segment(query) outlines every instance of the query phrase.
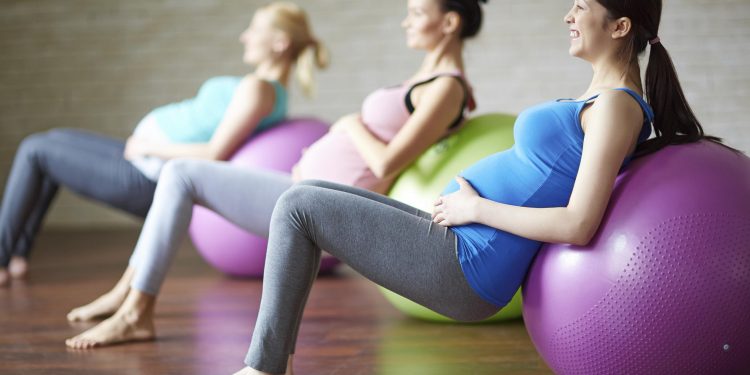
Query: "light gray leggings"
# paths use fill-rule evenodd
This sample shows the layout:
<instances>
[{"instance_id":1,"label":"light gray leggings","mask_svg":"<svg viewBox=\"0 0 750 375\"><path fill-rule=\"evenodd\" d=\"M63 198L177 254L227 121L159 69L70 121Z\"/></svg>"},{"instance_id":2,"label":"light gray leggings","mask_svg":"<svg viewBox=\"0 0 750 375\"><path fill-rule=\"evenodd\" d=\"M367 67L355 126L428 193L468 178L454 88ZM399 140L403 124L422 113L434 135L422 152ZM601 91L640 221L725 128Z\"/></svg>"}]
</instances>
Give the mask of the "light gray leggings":
<instances>
[{"instance_id":1,"label":"light gray leggings","mask_svg":"<svg viewBox=\"0 0 750 375\"><path fill-rule=\"evenodd\" d=\"M384 196L364 190L320 181L304 181L288 189L277 202L271 221L271 228L265 266L261 304L250 347L244 363L258 370L273 373L285 373L288 355L294 352L297 334L304 307L318 269L322 248L338 258L372 281L437 312L460 321L477 321L489 317L500 309L480 298L466 281L456 255L456 238L452 231L432 222L430 214Z\"/></svg>"},{"instance_id":2,"label":"light gray leggings","mask_svg":"<svg viewBox=\"0 0 750 375\"><path fill-rule=\"evenodd\" d=\"M222 162L187 159L174 159L166 163L161 172L152 204L133 254L130 259L130 266L136 270L130 287L155 296L158 293L174 256L188 229L194 204L205 206L247 231L263 236L268 236L270 218L277 199L293 184L289 174L270 171L244 169Z\"/></svg>"}]
</instances>

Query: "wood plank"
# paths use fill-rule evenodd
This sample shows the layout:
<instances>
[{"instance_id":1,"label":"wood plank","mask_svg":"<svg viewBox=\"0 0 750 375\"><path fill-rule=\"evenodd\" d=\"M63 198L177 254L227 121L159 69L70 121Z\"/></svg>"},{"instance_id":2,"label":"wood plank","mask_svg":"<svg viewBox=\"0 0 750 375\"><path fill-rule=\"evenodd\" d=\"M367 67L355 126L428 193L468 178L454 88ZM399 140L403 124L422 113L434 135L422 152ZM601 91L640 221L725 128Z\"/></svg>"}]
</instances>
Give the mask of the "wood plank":
<instances>
[{"instance_id":1,"label":"wood plank","mask_svg":"<svg viewBox=\"0 0 750 375\"><path fill-rule=\"evenodd\" d=\"M0 374L229 374L241 368L257 315L261 289L261 280L227 278L205 264L189 243L184 244L169 275L158 304L156 322L158 339L153 342L117 346L87 351L67 350L63 341L91 325L66 323L65 315L71 308L87 302L112 286L123 271L138 233L132 230L113 231L46 231L38 240L32 262L32 273L29 279L0 290ZM487 325L455 325L430 323L407 318L391 307L374 285L347 268L341 268L334 275L319 277L311 293L298 340L295 368L297 374L357 375L482 374L547 374L551 373L536 352L521 321Z\"/></svg>"}]
</instances>

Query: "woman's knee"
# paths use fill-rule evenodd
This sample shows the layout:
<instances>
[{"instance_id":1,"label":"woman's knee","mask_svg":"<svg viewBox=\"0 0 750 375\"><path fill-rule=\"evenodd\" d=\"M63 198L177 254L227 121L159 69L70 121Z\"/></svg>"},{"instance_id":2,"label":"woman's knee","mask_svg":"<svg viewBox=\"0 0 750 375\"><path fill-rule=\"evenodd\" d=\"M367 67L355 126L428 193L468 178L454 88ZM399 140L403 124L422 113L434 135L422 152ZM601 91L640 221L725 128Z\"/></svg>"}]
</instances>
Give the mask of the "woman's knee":
<instances>
[{"instance_id":1,"label":"woman's knee","mask_svg":"<svg viewBox=\"0 0 750 375\"><path fill-rule=\"evenodd\" d=\"M309 201L314 192L315 187L308 185L294 185L286 190L279 198L276 205L276 209L286 211L301 206L304 202Z\"/></svg>"},{"instance_id":2,"label":"woman's knee","mask_svg":"<svg viewBox=\"0 0 750 375\"><path fill-rule=\"evenodd\" d=\"M187 159L171 159L165 163L160 172L157 185L163 189L168 186L170 190L176 189L182 191L193 191L193 185L192 181L194 176L194 169L192 164L198 161Z\"/></svg>"},{"instance_id":3,"label":"woman's knee","mask_svg":"<svg viewBox=\"0 0 750 375\"><path fill-rule=\"evenodd\" d=\"M48 150L50 146L48 139L49 135L47 132L41 132L32 134L24 138L20 144L17 153L18 155L29 158L34 158Z\"/></svg>"},{"instance_id":4,"label":"woman's knee","mask_svg":"<svg viewBox=\"0 0 750 375\"><path fill-rule=\"evenodd\" d=\"M19 146L18 154L34 157L38 157L40 155L52 153L54 148L59 152L62 147L70 147L69 145L60 142L61 139L75 137L80 131L74 129L64 128L54 128L43 132L34 133L24 138Z\"/></svg>"},{"instance_id":5,"label":"woman's knee","mask_svg":"<svg viewBox=\"0 0 750 375\"><path fill-rule=\"evenodd\" d=\"M332 183L327 181L321 180L317 180L311 179L313 180L302 180L295 185L302 186L324 187L328 187L334 184Z\"/></svg>"},{"instance_id":6,"label":"woman's knee","mask_svg":"<svg viewBox=\"0 0 750 375\"><path fill-rule=\"evenodd\" d=\"M75 137L85 133L84 131L76 129L70 128L53 128L44 133L43 133L50 137Z\"/></svg>"},{"instance_id":7,"label":"woman's knee","mask_svg":"<svg viewBox=\"0 0 750 375\"><path fill-rule=\"evenodd\" d=\"M303 213L316 211L315 204L324 204L320 197L321 189L317 187L308 185L294 185L283 193L279 198L275 206L273 216L285 216L292 215L296 217L307 216Z\"/></svg>"}]
</instances>

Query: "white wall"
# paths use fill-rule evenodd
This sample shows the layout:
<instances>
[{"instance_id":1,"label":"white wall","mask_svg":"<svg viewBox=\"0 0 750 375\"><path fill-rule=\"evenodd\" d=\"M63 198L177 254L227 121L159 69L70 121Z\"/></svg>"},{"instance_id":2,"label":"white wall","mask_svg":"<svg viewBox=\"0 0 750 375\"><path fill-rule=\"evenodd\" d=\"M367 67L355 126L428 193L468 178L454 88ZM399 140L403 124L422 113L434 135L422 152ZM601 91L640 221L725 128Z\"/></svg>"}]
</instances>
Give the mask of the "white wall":
<instances>
[{"instance_id":1,"label":"white wall","mask_svg":"<svg viewBox=\"0 0 750 375\"><path fill-rule=\"evenodd\" d=\"M7 0L0 3L0 187L4 185L18 143L28 134L58 126L79 127L123 138L128 135L141 116L156 106L191 96L206 78L221 74L243 74L248 70L240 63L241 47L236 39L249 20L254 8L265 2L250 0L133 0L126 2L87 0ZM567 55L568 33L562 19L572 1L549 0L519 1L491 1L485 7L485 25L480 37L468 43L466 57L469 78L474 85L479 104L478 112L517 112L532 104L553 98L578 96L587 88L591 68ZM730 145L750 152L750 129L746 124L750 91L750 0L666 0L660 36L674 60L689 102L709 133L724 137ZM363 97L375 88L397 82L409 76L420 61L421 53L406 49L400 25L407 2L399 0L364 1L308 0L300 2L310 13L315 31L332 51L333 63L329 70L319 75L319 94L315 100L302 99L297 89L292 99L292 114L313 115L333 122L338 116L357 110ZM49 226L104 226L133 225L138 222L63 192L48 218Z\"/></svg>"}]
</instances>

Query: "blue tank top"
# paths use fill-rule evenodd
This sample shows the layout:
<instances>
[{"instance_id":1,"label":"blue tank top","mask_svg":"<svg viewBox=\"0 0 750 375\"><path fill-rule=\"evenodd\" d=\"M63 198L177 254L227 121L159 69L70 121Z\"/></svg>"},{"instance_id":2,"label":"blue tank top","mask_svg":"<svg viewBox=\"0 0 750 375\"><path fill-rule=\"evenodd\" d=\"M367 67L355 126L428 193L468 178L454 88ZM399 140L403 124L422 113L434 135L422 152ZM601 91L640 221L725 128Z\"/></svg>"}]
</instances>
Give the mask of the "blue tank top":
<instances>
[{"instance_id":1,"label":"blue tank top","mask_svg":"<svg viewBox=\"0 0 750 375\"><path fill-rule=\"evenodd\" d=\"M209 141L218 127L242 78L233 76L221 76L208 79L200 88L195 98L191 98L154 109L151 114L155 119L163 133L174 143L203 143ZM273 111L264 118L255 129L255 133L266 129L276 124L286 116L288 99L286 89L278 81L268 81L273 85L275 93L275 101Z\"/></svg>"},{"instance_id":2,"label":"blue tank top","mask_svg":"<svg viewBox=\"0 0 750 375\"><path fill-rule=\"evenodd\" d=\"M550 207L563 207L568 204L581 159L584 135L580 122L580 111L598 95L583 101L561 100L547 102L527 109L518 116L514 126L515 145L510 149L484 158L463 171L461 175L472 184L480 196L494 201L512 205L537 208ZM451 227L457 237L457 251L460 264L468 282L483 299L498 306L506 305L520 286L535 255L542 243L477 223ZM637 100L644 112L644 124L638 138L639 144L651 135L652 109L637 93L625 88L620 88ZM458 191L458 184L454 180L444 189L443 195ZM623 162L623 167L630 161L631 155Z\"/></svg>"}]
</instances>

